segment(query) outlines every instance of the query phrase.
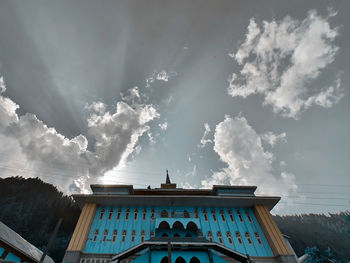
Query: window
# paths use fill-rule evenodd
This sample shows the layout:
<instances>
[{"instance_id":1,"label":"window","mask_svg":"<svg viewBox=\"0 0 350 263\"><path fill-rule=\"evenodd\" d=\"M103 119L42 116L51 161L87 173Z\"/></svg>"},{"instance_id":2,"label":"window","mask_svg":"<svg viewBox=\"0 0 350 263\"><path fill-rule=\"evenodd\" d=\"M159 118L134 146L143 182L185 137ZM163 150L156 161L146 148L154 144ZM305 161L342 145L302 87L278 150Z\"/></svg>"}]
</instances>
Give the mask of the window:
<instances>
[{"instance_id":1,"label":"window","mask_svg":"<svg viewBox=\"0 0 350 263\"><path fill-rule=\"evenodd\" d=\"M225 217L224 212L223 210L220 210L220 214L223 222L225 222L226 221Z\"/></svg>"},{"instance_id":2,"label":"window","mask_svg":"<svg viewBox=\"0 0 350 263\"><path fill-rule=\"evenodd\" d=\"M142 217L144 221L146 218L146 209L143 209L143 212Z\"/></svg>"},{"instance_id":3,"label":"window","mask_svg":"<svg viewBox=\"0 0 350 263\"><path fill-rule=\"evenodd\" d=\"M175 216L175 211L172 211L171 214L171 218L174 218Z\"/></svg>"},{"instance_id":4,"label":"window","mask_svg":"<svg viewBox=\"0 0 350 263\"><path fill-rule=\"evenodd\" d=\"M126 236L126 230L123 230L122 235L122 240L120 241L125 242Z\"/></svg>"},{"instance_id":5,"label":"window","mask_svg":"<svg viewBox=\"0 0 350 263\"><path fill-rule=\"evenodd\" d=\"M245 213L250 223L251 222L253 221L248 211L245 211Z\"/></svg>"},{"instance_id":6,"label":"window","mask_svg":"<svg viewBox=\"0 0 350 263\"><path fill-rule=\"evenodd\" d=\"M207 212L206 210L203 210L203 214L205 221L208 221L208 217Z\"/></svg>"},{"instance_id":7,"label":"window","mask_svg":"<svg viewBox=\"0 0 350 263\"><path fill-rule=\"evenodd\" d=\"M126 211L125 220L128 220L129 218L130 211L129 207Z\"/></svg>"},{"instance_id":8,"label":"window","mask_svg":"<svg viewBox=\"0 0 350 263\"><path fill-rule=\"evenodd\" d=\"M229 216L231 221L234 222L234 217L231 210L229 210Z\"/></svg>"},{"instance_id":9,"label":"window","mask_svg":"<svg viewBox=\"0 0 350 263\"><path fill-rule=\"evenodd\" d=\"M214 210L212 210L211 213L214 221L217 221L216 215Z\"/></svg>"},{"instance_id":10,"label":"window","mask_svg":"<svg viewBox=\"0 0 350 263\"><path fill-rule=\"evenodd\" d=\"M151 237L154 237L155 235L154 231L151 231L150 234Z\"/></svg>"},{"instance_id":11,"label":"window","mask_svg":"<svg viewBox=\"0 0 350 263\"><path fill-rule=\"evenodd\" d=\"M198 212L197 208L196 210L195 208L195 218L198 218L199 217Z\"/></svg>"},{"instance_id":12,"label":"window","mask_svg":"<svg viewBox=\"0 0 350 263\"><path fill-rule=\"evenodd\" d=\"M261 237L260 236L258 232L255 232L255 236L260 246L261 245L262 245Z\"/></svg>"},{"instance_id":13,"label":"window","mask_svg":"<svg viewBox=\"0 0 350 263\"><path fill-rule=\"evenodd\" d=\"M96 242L97 240L98 235L99 231L97 230L95 230L93 238L93 242Z\"/></svg>"},{"instance_id":14,"label":"window","mask_svg":"<svg viewBox=\"0 0 350 263\"><path fill-rule=\"evenodd\" d=\"M120 209L119 207L117 215L117 220L120 220L121 211L121 207Z\"/></svg>"},{"instance_id":15,"label":"window","mask_svg":"<svg viewBox=\"0 0 350 263\"><path fill-rule=\"evenodd\" d=\"M104 243L107 239L108 234L108 230L104 230L103 237L103 241Z\"/></svg>"},{"instance_id":16,"label":"window","mask_svg":"<svg viewBox=\"0 0 350 263\"><path fill-rule=\"evenodd\" d=\"M154 220L155 215L155 211L153 208L151 211L151 220Z\"/></svg>"},{"instance_id":17,"label":"window","mask_svg":"<svg viewBox=\"0 0 350 263\"><path fill-rule=\"evenodd\" d=\"M212 232L210 231L209 230L207 234L210 241L213 242Z\"/></svg>"},{"instance_id":18,"label":"window","mask_svg":"<svg viewBox=\"0 0 350 263\"><path fill-rule=\"evenodd\" d=\"M190 218L189 212L185 210L184 213L184 218Z\"/></svg>"},{"instance_id":19,"label":"window","mask_svg":"<svg viewBox=\"0 0 350 263\"><path fill-rule=\"evenodd\" d=\"M133 229L131 236L131 242L135 242L136 231L134 230Z\"/></svg>"},{"instance_id":20,"label":"window","mask_svg":"<svg viewBox=\"0 0 350 263\"><path fill-rule=\"evenodd\" d=\"M236 237L240 245L241 243L242 245L242 240L241 236L239 232L236 232Z\"/></svg>"},{"instance_id":21,"label":"window","mask_svg":"<svg viewBox=\"0 0 350 263\"><path fill-rule=\"evenodd\" d=\"M240 211L238 210L237 209L237 214L241 222L243 222L243 218Z\"/></svg>"},{"instance_id":22,"label":"window","mask_svg":"<svg viewBox=\"0 0 350 263\"><path fill-rule=\"evenodd\" d=\"M168 216L168 212L166 210L162 210L161 213L161 217L163 218L167 218Z\"/></svg>"},{"instance_id":23,"label":"window","mask_svg":"<svg viewBox=\"0 0 350 263\"><path fill-rule=\"evenodd\" d=\"M117 230L114 230L113 233L112 237L112 241L115 242L117 237Z\"/></svg>"},{"instance_id":24,"label":"window","mask_svg":"<svg viewBox=\"0 0 350 263\"><path fill-rule=\"evenodd\" d=\"M245 232L245 235L249 244L252 244L252 240L249 233L247 232Z\"/></svg>"},{"instance_id":25,"label":"window","mask_svg":"<svg viewBox=\"0 0 350 263\"><path fill-rule=\"evenodd\" d=\"M232 238L232 236L230 232L228 231L227 230L226 235L230 244L232 244L233 243Z\"/></svg>"},{"instance_id":26,"label":"window","mask_svg":"<svg viewBox=\"0 0 350 263\"><path fill-rule=\"evenodd\" d=\"M99 219L101 220L102 219L105 212L105 210L103 207L101 210Z\"/></svg>"},{"instance_id":27,"label":"window","mask_svg":"<svg viewBox=\"0 0 350 263\"><path fill-rule=\"evenodd\" d=\"M134 220L137 220L138 213L138 209L135 209L134 212Z\"/></svg>"},{"instance_id":28,"label":"window","mask_svg":"<svg viewBox=\"0 0 350 263\"><path fill-rule=\"evenodd\" d=\"M112 217L114 210L113 212L113 208L112 207L109 211L108 219L109 221Z\"/></svg>"},{"instance_id":29,"label":"window","mask_svg":"<svg viewBox=\"0 0 350 263\"><path fill-rule=\"evenodd\" d=\"M217 236L218 238L220 243L224 243L223 242L222 236L220 231L217 232Z\"/></svg>"},{"instance_id":30,"label":"window","mask_svg":"<svg viewBox=\"0 0 350 263\"><path fill-rule=\"evenodd\" d=\"M142 230L141 233L141 242L144 242L145 238L145 230Z\"/></svg>"}]
</instances>

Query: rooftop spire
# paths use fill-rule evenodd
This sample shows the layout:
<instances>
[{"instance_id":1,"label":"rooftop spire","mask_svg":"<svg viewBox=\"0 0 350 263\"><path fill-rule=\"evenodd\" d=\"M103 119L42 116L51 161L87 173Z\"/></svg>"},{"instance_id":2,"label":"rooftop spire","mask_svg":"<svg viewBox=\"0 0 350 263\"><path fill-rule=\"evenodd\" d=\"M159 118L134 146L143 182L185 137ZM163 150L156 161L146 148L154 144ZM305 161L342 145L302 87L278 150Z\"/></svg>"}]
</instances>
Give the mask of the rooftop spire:
<instances>
[{"instance_id":1,"label":"rooftop spire","mask_svg":"<svg viewBox=\"0 0 350 263\"><path fill-rule=\"evenodd\" d=\"M171 184L170 178L168 172L168 170L166 170L166 184Z\"/></svg>"}]
</instances>

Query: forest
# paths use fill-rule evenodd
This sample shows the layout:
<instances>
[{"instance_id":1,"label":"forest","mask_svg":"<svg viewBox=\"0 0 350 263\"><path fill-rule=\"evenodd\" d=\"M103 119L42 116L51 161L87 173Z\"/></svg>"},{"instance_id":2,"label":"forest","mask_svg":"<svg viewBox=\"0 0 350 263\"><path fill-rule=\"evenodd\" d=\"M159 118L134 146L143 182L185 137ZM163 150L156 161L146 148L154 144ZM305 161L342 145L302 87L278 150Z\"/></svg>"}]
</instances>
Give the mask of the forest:
<instances>
[{"instance_id":1,"label":"forest","mask_svg":"<svg viewBox=\"0 0 350 263\"><path fill-rule=\"evenodd\" d=\"M28 241L40 249L44 249L59 218L63 218L63 222L56 237L53 247L48 254L52 257L55 262L61 262L79 216L80 210L71 197L65 195L54 186L44 182L38 178L27 178L19 177L0 178L0 220L19 234ZM337 262L350 262L350 214L348 210L338 214L306 214L300 215L278 216L274 217L283 234L287 235L290 239L291 244L299 257L306 253L310 255L306 263Z\"/></svg>"}]
</instances>

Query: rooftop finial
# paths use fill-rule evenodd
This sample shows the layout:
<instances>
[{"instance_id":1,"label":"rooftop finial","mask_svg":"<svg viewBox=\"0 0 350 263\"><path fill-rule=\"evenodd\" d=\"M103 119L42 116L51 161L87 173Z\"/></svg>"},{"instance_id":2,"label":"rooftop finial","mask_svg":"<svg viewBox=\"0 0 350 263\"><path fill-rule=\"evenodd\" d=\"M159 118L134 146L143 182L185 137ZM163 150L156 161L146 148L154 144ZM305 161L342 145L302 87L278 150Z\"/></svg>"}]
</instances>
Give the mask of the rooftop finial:
<instances>
[{"instance_id":1,"label":"rooftop finial","mask_svg":"<svg viewBox=\"0 0 350 263\"><path fill-rule=\"evenodd\" d=\"M168 170L166 170L166 184L171 184L170 178L168 172Z\"/></svg>"}]
</instances>

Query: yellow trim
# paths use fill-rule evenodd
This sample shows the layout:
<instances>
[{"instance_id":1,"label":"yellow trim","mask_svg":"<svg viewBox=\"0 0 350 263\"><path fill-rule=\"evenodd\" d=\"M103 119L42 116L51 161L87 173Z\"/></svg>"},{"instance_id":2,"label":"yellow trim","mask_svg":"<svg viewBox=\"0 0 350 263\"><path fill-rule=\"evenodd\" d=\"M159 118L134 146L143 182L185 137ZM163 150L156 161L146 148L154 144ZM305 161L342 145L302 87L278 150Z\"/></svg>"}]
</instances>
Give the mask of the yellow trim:
<instances>
[{"instance_id":1,"label":"yellow trim","mask_svg":"<svg viewBox=\"0 0 350 263\"><path fill-rule=\"evenodd\" d=\"M255 205L254 208L254 212L266 237L275 256L284 255L293 255L292 251L291 251L281 233L278 227L272 217L270 213L265 205Z\"/></svg>"},{"instance_id":2,"label":"yellow trim","mask_svg":"<svg viewBox=\"0 0 350 263\"><path fill-rule=\"evenodd\" d=\"M83 251L88 235L89 234L91 225L96 211L97 205L92 203L86 203L83 208L76 226L69 244L67 251Z\"/></svg>"}]
</instances>

